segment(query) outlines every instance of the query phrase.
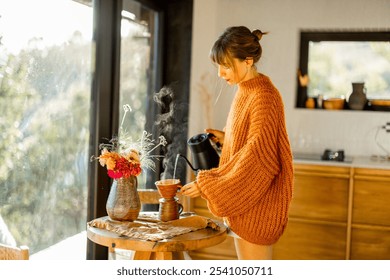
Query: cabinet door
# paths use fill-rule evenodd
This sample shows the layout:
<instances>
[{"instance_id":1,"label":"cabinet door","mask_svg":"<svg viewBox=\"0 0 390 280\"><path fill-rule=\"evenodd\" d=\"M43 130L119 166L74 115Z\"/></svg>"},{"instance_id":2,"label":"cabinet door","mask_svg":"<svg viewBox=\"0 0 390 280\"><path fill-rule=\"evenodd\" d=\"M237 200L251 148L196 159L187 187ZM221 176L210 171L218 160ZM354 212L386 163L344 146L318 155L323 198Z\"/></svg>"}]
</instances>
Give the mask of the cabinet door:
<instances>
[{"instance_id":1,"label":"cabinet door","mask_svg":"<svg viewBox=\"0 0 390 280\"><path fill-rule=\"evenodd\" d=\"M390 226L390 171L379 171L378 169L374 175L371 170L357 169L355 173L354 180L353 208L352 217L352 224L366 224L373 225Z\"/></svg>"},{"instance_id":2,"label":"cabinet door","mask_svg":"<svg viewBox=\"0 0 390 280\"><path fill-rule=\"evenodd\" d=\"M382 228L378 229L373 227L374 228L354 228L354 226L352 230L351 243L351 260L390 260L390 228Z\"/></svg>"},{"instance_id":3,"label":"cabinet door","mask_svg":"<svg viewBox=\"0 0 390 280\"><path fill-rule=\"evenodd\" d=\"M317 220L340 222L347 222L349 189L349 169L332 167L330 171L328 167L313 167L309 170L304 170L299 165L296 166L294 191L290 211L290 217L307 218Z\"/></svg>"},{"instance_id":4,"label":"cabinet door","mask_svg":"<svg viewBox=\"0 0 390 280\"><path fill-rule=\"evenodd\" d=\"M374 260L390 260L390 170L366 169L356 168L354 174L353 204L352 211L351 253L351 259Z\"/></svg>"},{"instance_id":5,"label":"cabinet door","mask_svg":"<svg viewBox=\"0 0 390 280\"><path fill-rule=\"evenodd\" d=\"M274 259L305 260L339 260L346 258L346 226L330 224L310 223L290 220L284 234L274 247Z\"/></svg>"}]
</instances>

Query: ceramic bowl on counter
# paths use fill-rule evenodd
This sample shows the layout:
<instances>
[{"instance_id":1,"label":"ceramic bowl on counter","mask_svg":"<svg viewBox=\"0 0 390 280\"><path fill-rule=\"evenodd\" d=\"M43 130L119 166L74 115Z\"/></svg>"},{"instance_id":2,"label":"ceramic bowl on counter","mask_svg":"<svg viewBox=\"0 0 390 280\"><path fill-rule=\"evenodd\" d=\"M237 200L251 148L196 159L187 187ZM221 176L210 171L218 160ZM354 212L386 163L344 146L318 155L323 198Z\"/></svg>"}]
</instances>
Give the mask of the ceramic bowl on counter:
<instances>
[{"instance_id":1,"label":"ceramic bowl on counter","mask_svg":"<svg viewBox=\"0 0 390 280\"><path fill-rule=\"evenodd\" d=\"M373 110L378 111L390 111L390 100L382 99L370 99L369 102L370 105Z\"/></svg>"},{"instance_id":2,"label":"ceramic bowl on counter","mask_svg":"<svg viewBox=\"0 0 390 280\"><path fill-rule=\"evenodd\" d=\"M340 110L344 109L345 103L345 98L325 98L327 99L323 99L322 104L323 104L323 108L329 110Z\"/></svg>"}]
</instances>

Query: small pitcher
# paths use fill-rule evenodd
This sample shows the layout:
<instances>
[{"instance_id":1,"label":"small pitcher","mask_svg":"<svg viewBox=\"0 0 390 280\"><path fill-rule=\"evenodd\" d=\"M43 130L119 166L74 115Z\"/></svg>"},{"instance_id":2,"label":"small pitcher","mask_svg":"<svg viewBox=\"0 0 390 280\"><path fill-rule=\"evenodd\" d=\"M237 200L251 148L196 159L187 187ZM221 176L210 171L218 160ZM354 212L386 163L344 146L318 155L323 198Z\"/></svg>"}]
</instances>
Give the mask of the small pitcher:
<instances>
[{"instance_id":1,"label":"small pitcher","mask_svg":"<svg viewBox=\"0 0 390 280\"><path fill-rule=\"evenodd\" d=\"M352 83L352 86L353 90L348 100L348 104L350 109L355 110L363 110L367 102L366 92L366 88L364 87L364 83Z\"/></svg>"}]
</instances>

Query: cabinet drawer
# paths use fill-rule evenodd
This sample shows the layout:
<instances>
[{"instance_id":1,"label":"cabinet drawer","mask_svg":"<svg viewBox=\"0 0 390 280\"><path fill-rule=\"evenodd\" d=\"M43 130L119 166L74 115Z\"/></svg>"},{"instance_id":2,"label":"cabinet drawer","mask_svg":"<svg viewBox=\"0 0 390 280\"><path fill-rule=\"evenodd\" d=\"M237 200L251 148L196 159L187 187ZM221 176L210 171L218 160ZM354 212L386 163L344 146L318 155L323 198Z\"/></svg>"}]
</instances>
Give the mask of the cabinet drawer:
<instances>
[{"instance_id":1,"label":"cabinet drawer","mask_svg":"<svg viewBox=\"0 0 390 280\"><path fill-rule=\"evenodd\" d=\"M390 260L390 226L388 229L384 228L380 229L358 228L353 228L351 238L351 259L360 260Z\"/></svg>"},{"instance_id":2,"label":"cabinet drawer","mask_svg":"<svg viewBox=\"0 0 390 280\"><path fill-rule=\"evenodd\" d=\"M349 179L341 177L329 177L317 175L295 174L295 186L290 211L290 217L300 217L314 219L318 219L330 221L343 222L347 221L349 186Z\"/></svg>"},{"instance_id":3,"label":"cabinet drawer","mask_svg":"<svg viewBox=\"0 0 390 280\"><path fill-rule=\"evenodd\" d=\"M352 223L377 225L390 226L390 181L373 180L365 179L355 179L354 186L353 202Z\"/></svg>"},{"instance_id":4,"label":"cabinet drawer","mask_svg":"<svg viewBox=\"0 0 390 280\"><path fill-rule=\"evenodd\" d=\"M315 222L308 223L290 220L285 232L279 241L274 246L274 259L297 260L329 260L346 259L346 226L327 224L313 223Z\"/></svg>"}]
</instances>

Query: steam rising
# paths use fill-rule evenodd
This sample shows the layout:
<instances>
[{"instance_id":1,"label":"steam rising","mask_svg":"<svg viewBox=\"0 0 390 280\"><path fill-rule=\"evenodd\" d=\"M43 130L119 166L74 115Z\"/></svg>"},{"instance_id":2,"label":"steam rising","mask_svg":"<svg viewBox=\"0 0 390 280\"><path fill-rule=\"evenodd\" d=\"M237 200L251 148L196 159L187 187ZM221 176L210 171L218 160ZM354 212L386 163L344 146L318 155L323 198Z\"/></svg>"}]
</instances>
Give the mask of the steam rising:
<instances>
[{"instance_id":1,"label":"steam rising","mask_svg":"<svg viewBox=\"0 0 390 280\"><path fill-rule=\"evenodd\" d=\"M182 103L179 103L175 97L174 90L170 87L164 86L159 92L154 95L154 101L160 106L161 112L157 117L155 124L158 126L160 134L164 136L169 144L162 148L164 156L165 156L162 162L163 171L160 175L160 179L168 179L173 178L175 163L177 154L186 154L187 128L188 119L187 115L188 106ZM183 160L182 162L177 164L176 177L180 179L183 183L185 178L179 178L185 176L186 164Z\"/></svg>"}]
</instances>

